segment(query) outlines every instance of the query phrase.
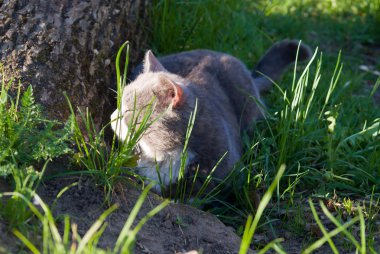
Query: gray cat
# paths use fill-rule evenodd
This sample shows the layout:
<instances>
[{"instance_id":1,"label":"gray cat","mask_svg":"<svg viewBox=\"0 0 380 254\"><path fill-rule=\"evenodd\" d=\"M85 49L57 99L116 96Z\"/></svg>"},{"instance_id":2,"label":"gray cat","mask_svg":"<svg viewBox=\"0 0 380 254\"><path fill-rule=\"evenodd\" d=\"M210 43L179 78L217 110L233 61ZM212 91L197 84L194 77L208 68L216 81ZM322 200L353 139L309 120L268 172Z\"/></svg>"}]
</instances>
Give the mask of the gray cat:
<instances>
[{"instance_id":1,"label":"gray cat","mask_svg":"<svg viewBox=\"0 0 380 254\"><path fill-rule=\"evenodd\" d=\"M204 179L227 151L227 153L214 172L213 177L219 179L225 178L242 155L241 130L247 129L254 120L263 116L262 105L260 93L269 89L272 83L269 79L274 80L278 79L286 68L295 61L298 45L297 41L285 40L275 44L269 49L253 71L249 71L241 61L231 55L207 50L196 50L170 55L157 59L150 50L146 53L144 63L136 72L141 72L134 81L124 88L122 98L121 115L117 109L111 116L113 129L120 140L125 140L128 135L128 124L132 115L132 109L136 100L136 110L143 108L155 98L152 118L160 117L148 128L139 141L140 158L138 162L138 172L149 179L158 181L156 165L160 168L161 181L165 188L176 182L180 166L180 156L184 146L186 131L190 115L194 110L196 99L198 103L194 127L189 142L185 172L187 176L195 175L195 169L199 167L198 179ZM311 55L310 49L306 45L300 44L298 55L298 61L308 60ZM172 180L169 176L170 164L172 169ZM122 115L121 123L117 123L117 118ZM158 193L160 188L155 188Z\"/></svg>"}]
</instances>

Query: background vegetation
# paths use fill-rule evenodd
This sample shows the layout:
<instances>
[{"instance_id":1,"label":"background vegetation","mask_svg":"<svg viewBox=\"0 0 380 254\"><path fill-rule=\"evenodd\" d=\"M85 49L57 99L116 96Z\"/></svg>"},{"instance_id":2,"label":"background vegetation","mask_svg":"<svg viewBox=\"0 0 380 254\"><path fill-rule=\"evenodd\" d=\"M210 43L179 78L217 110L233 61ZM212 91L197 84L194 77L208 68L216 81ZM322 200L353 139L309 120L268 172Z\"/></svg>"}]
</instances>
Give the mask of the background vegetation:
<instances>
[{"instance_id":1,"label":"background vegetation","mask_svg":"<svg viewBox=\"0 0 380 254\"><path fill-rule=\"evenodd\" d=\"M288 172L304 172L299 188L314 190L318 187L322 194L340 188L348 194L353 193L359 194L372 193L372 186L378 186L379 160L377 132L379 114L377 108L378 102L375 83L378 79L379 59L379 15L380 1L281 1L156 1L153 13L153 38L152 47L160 54L165 54L198 48L208 48L229 53L240 58L249 66L253 66L269 47L275 42L285 38L299 38L313 49L319 48L314 61L308 69L309 75L304 93L299 106L301 111L308 107L308 114L285 120L280 114L296 95L293 77L292 70L278 83L281 89L274 87L270 93L264 96L268 107L268 120L257 123L254 143L258 141L261 145L255 160L258 165L255 170L262 170L264 178L268 174L274 175L274 168L279 165L279 137L286 135L286 154L282 160L288 162ZM314 92L312 88L313 78L320 75L320 79ZM307 99L314 93L310 106ZM284 100L283 90L289 92ZM253 140L246 140L248 146ZM290 124L288 128L282 124ZM374 71L362 71L366 69Z\"/></svg>"},{"instance_id":2,"label":"background vegetation","mask_svg":"<svg viewBox=\"0 0 380 254\"><path fill-rule=\"evenodd\" d=\"M299 39L317 51L314 60L301 76L304 66L299 66L295 77L291 69L268 94L264 96L268 111L267 119L256 123L254 132L244 136L246 154L237 169L240 173L245 172L247 176L244 183L231 179L237 188L234 193L234 202L219 201L223 206L210 209L226 222L234 225L248 214L255 211L255 191L267 189L282 162L288 167L276 191L277 203L265 219L269 222L274 218L269 215L282 209L288 215L286 223L292 231L304 236L305 220L306 215L299 215L304 207L306 197L317 197L329 202L347 207L359 205L368 206L368 201L378 199L380 192L380 178L379 99L380 35L380 1L326 1L297 1L293 0L279 1L156 1L152 14L153 20L152 47L156 53L163 55L190 49L206 48L229 53L241 59L251 68L272 44L285 38ZM367 240L372 239L374 232L379 232L379 227L373 227L379 217L372 214L369 223L372 230ZM297 211L299 216L293 217L291 211Z\"/></svg>"}]
</instances>

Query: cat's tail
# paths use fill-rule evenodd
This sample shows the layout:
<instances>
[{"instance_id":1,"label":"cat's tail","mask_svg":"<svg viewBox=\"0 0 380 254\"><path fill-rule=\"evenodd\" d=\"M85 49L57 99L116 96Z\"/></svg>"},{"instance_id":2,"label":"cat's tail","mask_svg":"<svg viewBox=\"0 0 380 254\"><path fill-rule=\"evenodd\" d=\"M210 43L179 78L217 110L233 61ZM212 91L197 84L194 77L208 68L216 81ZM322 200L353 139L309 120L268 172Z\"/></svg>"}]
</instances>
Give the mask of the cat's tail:
<instances>
[{"instance_id":1,"label":"cat's tail","mask_svg":"<svg viewBox=\"0 0 380 254\"><path fill-rule=\"evenodd\" d=\"M272 87L273 81L279 79L286 68L296 60L297 52L298 51L298 61L304 61L310 59L312 55L312 53L309 47L303 43L299 44L299 41L295 40L284 40L275 44L266 52L252 72L252 77L253 75L255 85L256 85L260 93L264 92L268 90Z\"/></svg>"}]
</instances>

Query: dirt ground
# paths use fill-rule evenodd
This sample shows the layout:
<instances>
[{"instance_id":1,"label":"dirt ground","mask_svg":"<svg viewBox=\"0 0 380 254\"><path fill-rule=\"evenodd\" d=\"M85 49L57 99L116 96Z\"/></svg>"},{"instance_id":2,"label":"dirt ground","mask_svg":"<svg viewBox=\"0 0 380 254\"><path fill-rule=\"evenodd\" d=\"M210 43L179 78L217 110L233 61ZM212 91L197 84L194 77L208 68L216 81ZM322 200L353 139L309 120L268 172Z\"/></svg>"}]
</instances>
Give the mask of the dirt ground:
<instances>
[{"instance_id":1,"label":"dirt ground","mask_svg":"<svg viewBox=\"0 0 380 254\"><path fill-rule=\"evenodd\" d=\"M225 225L213 215L187 205L170 203L168 206L148 221L138 234L135 249L135 254L164 253L184 253L195 249L200 253L223 254L238 253L241 241L232 228ZM50 206L57 221L58 226L62 228L62 215L69 214L72 222L78 225L78 232L82 237L91 226L106 209L103 192L88 178L74 177L54 179L41 185L38 192L42 199ZM284 238L281 244L288 253L300 253L305 246L311 244L310 236L314 233L315 240L323 236L314 224L304 221L312 227L307 229L304 234L296 234L287 224L283 214L277 214L279 220L272 223L276 235L267 230L261 230L254 235L252 248L260 249L276 238ZM118 236L139 196L141 191L132 186L125 187L114 195L113 202L119 204L119 208L108 217L106 221L108 225L100 240L98 246L107 249L112 249ZM19 241L8 230L4 223L0 221L0 253L19 253L20 246ZM162 199L154 194L149 194L137 217L134 226L154 207L161 203ZM58 194L62 189L75 182L79 184L69 188L59 199L55 201ZM313 253L328 253L332 250L327 244ZM338 246L340 253L351 253L344 245ZM311 211L305 211L305 214L311 214L308 218L312 221ZM248 253L257 253L252 250ZM276 253L271 250L267 253Z\"/></svg>"},{"instance_id":2,"label":"dirt ground","mask_svg":"<svg viewBox=\"0 0 380 254\"><path fill-rule=\"evenodd\" d=\"M238 253L241 240L234 232L232 228L226 226L213 215L186 205L170 203L167 207L147 222L138 235L135 247L135 254L160 253L179 253L194 250L200 250L204 253L213 253L217 254ZM59 218L62 214L70 214L71 222L78 224L78 232L82 237L91 226L106 209L104 202L104 196L101 190L95 187L94 183L89 178L70 178L53 180L45 183L38 190L40 197L51 206L60 191L65 187L76 181L80 184L67 190L51 208L55 218ZM134 187L130 187L114 195L114 202L119 204L119 208L106 219L108 226L101 238L98 246L107 249L113 248L117 238L141 192ZM7 230L4 224L0 223L0 232L2 236L0 240L0 253L6 252L1 246L12 253L16 253L17 245L14 245L15 239ZM161 198L154 194L149 194L137 217L135 224L139 221L153 208L162 202Z\"/></svg>"},{"instance_id":3,"label":"dirt ground","mask_svg":"<svg viewBox=\"0 0 380 254\"><path fill-rule=\"evenodd\" d=\"M227 227L219 221L216 217L212 215L186 205L178 204L169 204L167 207L147 222L138 235L136 246L135 253L175 253L201 249L206 253L237 253L240 245L240 238L233 232L232 228ZM105 209L101 207L104 201L103 194L100 190L93 187L95 185L89 180L83 180L79 185L68 190L59 200L54 210L58 214L69 214L78 225L79 233L82 235L89 228ZM133 187L126 188L120 193L114 194L114 201L121 205L115 212L110 215L107 221L109 228L104 232L99 244L102 248L112 247L129 215L140 194L138 190ZM56 197L59 191L68 184L70 180L63 181L60 179L51 182L42 189L40 193L44 200L52 203L52 198ZM156 195L150 194L144 204L137 217L136 222L140 221L151 209L161 203L162 199Z\"/></svg>"}]
</instances>

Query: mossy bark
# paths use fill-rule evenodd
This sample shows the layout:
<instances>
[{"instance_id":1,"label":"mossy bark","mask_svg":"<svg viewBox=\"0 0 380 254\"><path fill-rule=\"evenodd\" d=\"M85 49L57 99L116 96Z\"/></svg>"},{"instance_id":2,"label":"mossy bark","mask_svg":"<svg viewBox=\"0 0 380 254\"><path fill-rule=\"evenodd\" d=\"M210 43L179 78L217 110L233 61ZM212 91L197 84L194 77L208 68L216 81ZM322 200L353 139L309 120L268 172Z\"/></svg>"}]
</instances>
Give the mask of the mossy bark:
<instances>
[{"instance_id":1,"label":"mossy bark","mask_svg":"<svg viewBox=\"0 0 380 254\"><path fill-rule=\"evenodd\" d=\"M138 59L145 50L147 38L146 34L147 12L150 0L4 0L0 0L0 60L3 66L5 77L19 79L24 86L33 85L37 101L42 104L49 116L63 120L68 118L69 110L63 91L67 93L74 107L84 108L88 107L92 113L97 124L109 119L109 114L111 110L112 99L116 96L112 90L115 86L115 57L118 49L124 41L128 40L131 44L131 60L132 64Z\"/></svg>"}]
</instances>

